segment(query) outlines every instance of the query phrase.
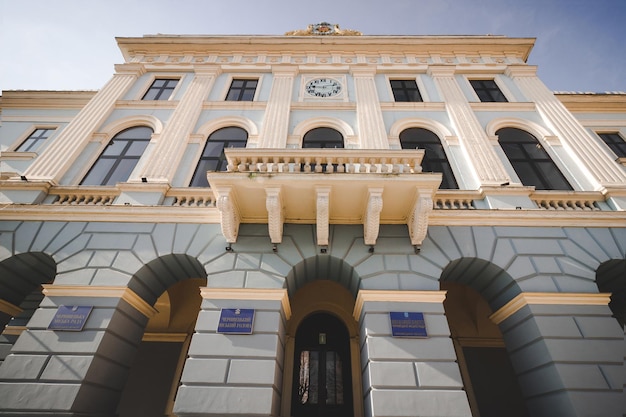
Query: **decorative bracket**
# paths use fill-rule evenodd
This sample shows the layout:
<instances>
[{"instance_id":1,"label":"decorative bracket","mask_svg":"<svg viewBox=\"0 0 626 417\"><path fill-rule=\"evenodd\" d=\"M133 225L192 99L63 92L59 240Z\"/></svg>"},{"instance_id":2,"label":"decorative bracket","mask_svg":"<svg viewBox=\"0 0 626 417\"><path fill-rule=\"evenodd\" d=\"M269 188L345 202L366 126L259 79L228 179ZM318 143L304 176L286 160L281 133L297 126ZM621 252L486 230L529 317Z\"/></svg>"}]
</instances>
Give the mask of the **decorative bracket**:
<instances>
[{"instance_id":1,"label":"decorative bracket","mask_svg":"<svg viewBox=\"0 0 626 417\"><path fill-rule=\"evenodd\" d=\"M370 188L368 191L368 200L363 223L364 225L364 241L366 245L375 245L379 232L380 220L380 216L383 206L383 200L382 196L383 190L382 188Z\"/></svg>"},{"instance_id":2,"label":"decorative bracket","mask_svg":"<svg viewBox=\"0 0 626 417\"><path fill-rule=\"evenodd\" d=\"M240 222L240 216L238 212L233 191L231 187L219 188L216 204L221 216L221 226L222 232L228 243L235 243L237 239Z\"/></svg>"},{"instance_id":3,"label":"decorative bracket","mask_svg":"<svg viewBox=\"0 0 626 417\"><path fill-rule=\"evenodd\" d=\"M410 238L412 245L419 249L425 238L427 233L429 216L433 209L432 190L419 190L418 188L416 201L409 215L407 223Z\"/></svg>"},{"instance_id":4,"label":"decorative bracket","mask_svg":"<svg viewBox=\"0 0 626 417\"><path fill-rule=\"evenodd\" d=\"M266 207L268 214L268 227L271 243L281 243L282 241L284 218L284 214L281 195L281 190L280 186L275 188L266 188Z\"/></svg>"},{"instance_id":5,"label":"decorative bracket","mask_svg":"<svg viewBox=\"0 0 626 417\"><path fill-rule=\"evenodd\" d=\"M317 242L318 246L327 246L329 243L329 223L330 201L330 187L316 187L316 220Z\"/></svg>"}]
</instances>

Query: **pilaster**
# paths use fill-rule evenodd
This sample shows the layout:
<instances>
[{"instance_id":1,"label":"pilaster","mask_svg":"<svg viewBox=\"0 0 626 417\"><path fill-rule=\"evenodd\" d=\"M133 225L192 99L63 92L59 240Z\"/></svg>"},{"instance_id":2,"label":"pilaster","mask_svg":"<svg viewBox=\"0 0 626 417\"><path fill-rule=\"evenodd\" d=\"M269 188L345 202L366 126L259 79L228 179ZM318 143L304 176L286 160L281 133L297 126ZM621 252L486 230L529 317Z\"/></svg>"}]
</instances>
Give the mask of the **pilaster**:
<instances>
[{"instance_id":1,"label":"pilaster","mask_svg":"<svg viewBox=\"0 0 626 417\"><path fill-rule=\"evenodd\" d=\"M359 143L361 149L389 149L387 132L385 126L379 101L374 78L375 74L375 69L354 69L352 72L355 88L355 93Z\"/></svg>"},{"instance_id":2,"label":"pilaster","mask_svg":"<svg viewBox=\"0 0 626 417\"><path fill-rule=\"evenodd\" d=\"M237 289L201 288L203 300L195 331L189 349L173 412L179 417L224 416L232 415L279 416L281 398L285 336L285 324L291 314L287 293L285 289ZM222 308L240 308L255 309L255 314L252 334L225 334L216 332Z\"/></svg>"},{"instance_id":3,"label":"pilaster","mask_svg":"<svg viewBox=\"0 0 626 417\"><path fill-rule=\"evenodd\" d=\"M218 67L205 67L196 69L195 76L185 92L169 121L165 125L154 150L139 177L146 178L148 182L159 182L170 183L178 167L187 145L187 139L193 130L202 110L202 103L207 97L215 79L222 70Z\"/></svg>"},{"instance_id":4,"label":"pilaster","mask_svg":"<svg viewBox=\"0 0 626 417\"><path fill-rule=\"evenodd\" d=\"M449 67L430 66L429 73L437 85L445 103L446 109L456 132L461 146L469 156L481 186L498 185L511 181L496 153L486 133L475 115L464 94L454 77L454 69Z\"/></svg>"},{"instance_id":5,"label":"pilaster","mask_svg":"<svg viewBox=\"0 0 626 417\"><path fill-rule=\"evenodd\" d=\"M272 87L263 119L263 123L259 137L259 148L285 148L287 143L287 139L289 127L289 116L291 105L294 78L297 73L297 67L278 67L273 69L273 78Z\"/></svg>"},{"instance_id":6,"label":"pilaster","mask_svg":"<svg viewBox=\"0 0 626 417\"><path fill-rule=\"evenodd\" d=\"M359 321L361 330L361 359L363 372L365 416L410 416L417 415L440 416L472 416L463 385L443 306L446 291L410 291L362 290L358 293L353 316ZM428 338L393 338L389 312L423 312Z\"/></svg>"},{"instance_id":7,"label":"pilaster","mask_svg":"<svg viewBox=\"0 0 626 417\"><path fill-rule=\"evenodd\" d=\"M91 136L113 111L115 103L130 87L144 71L143 66L138 64L126 64L116 66L116 74L88 103L59 134L56 138L23 174L30 181L46 181L56 184L67 170L74 164L76 159L91 140Z\"/></svg>"},{"instance_id":8,"label":"pilaster","mask_svg":"<svg viewBox=\"0 0 626 417\"><path fill-rule=\"evenodd\" d=\"M608 188L624 187L626 183L626 173L621 166L610 158L595 138L592 138L585 128L580 123L554 95L535 74L535 67L521 66L509 66L506 73L514 80L529 101L534 102L538 112L549 127L561 139L561 143L570 150L577 161L577 165L584 168L600 187Z\"/></svg>"}]
</instances>

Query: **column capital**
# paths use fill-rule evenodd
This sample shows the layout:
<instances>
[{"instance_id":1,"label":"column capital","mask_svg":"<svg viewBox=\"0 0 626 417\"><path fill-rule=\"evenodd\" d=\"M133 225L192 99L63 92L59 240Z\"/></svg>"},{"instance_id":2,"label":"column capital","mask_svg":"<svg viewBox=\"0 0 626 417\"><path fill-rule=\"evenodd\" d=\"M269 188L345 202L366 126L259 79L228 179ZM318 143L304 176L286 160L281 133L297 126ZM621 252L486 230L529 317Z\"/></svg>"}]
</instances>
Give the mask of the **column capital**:
<instances>
[{"instance_id":1,"label":"column capital","mask_svg":"<svg viewBox=\"0 0 626 417\"><path fill-rule=\"evenodd\" d=\"M145 65L137 63L125 63L123 64L115 64L114 68L116 72L116 75L127 75L140 76L146 73Z\"/></svg>"},{"instance_id":2,"label":"column capital","mask_svg":"<svg viewBox=\"0 0 626 417\"><path fill-rule=\"evenodd\" d=\"M433 77L453 77L456 72L456 68L452 66L446 65L447 66L441 65L430 65L427 70L427 74Z\"/></svg>"},{"instance_id":3,"label":"column capital","mask_svg":"<svg viewBox=\"0 0 626 417\"><path fill-rule=\"evenodd\" d=\"M291 317L291 311L287 289L274 289L252 288L218 288L202 287L200 289L200 293L203 299L218 300L247 300L270 301L280 301L287 320Z\"/></svg>"},{"instance_id":4,"label":"column capital","mask_svg":"<svg viewBox=\"0 0 626 417\"><path fill-rule=\"evenodd\" d=\"M389 290L359 290L355 304L353 316L358 322L365 302L386 302L433 303L442 304L445 299L447 291L440 290L428 291L411 291Z\"/></svg>"},{"instance_id":5,"label":"column capital","mask_svg":"<svg viewBox=\"0 0 626 417\"><path fill-rule=\"evenodd\" d=\"M537 77L537 66L525 65L509 65L505 71L505 75L512 77Z\"/></svg>"}]
</instances>

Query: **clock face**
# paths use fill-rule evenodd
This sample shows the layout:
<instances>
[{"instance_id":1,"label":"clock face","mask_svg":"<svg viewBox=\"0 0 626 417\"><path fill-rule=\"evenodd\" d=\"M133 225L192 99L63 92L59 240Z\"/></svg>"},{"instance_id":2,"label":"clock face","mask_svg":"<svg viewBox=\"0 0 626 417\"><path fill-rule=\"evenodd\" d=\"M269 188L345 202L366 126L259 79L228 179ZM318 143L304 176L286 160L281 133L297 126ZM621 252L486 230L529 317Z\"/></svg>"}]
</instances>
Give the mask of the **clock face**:
<instances>
[{"instance_id":1,"label":"clock face","mask_svg":"<svg viewBox=\"0 0 626 417\"><path fill-rule=\"evenodd\" d=\"M305 87L305 91L310 95L316 97L330 97L338 95L341 92L342 88L341 84L336 80L329 78L317 78L319 79L314 79L308 82Z\"/></svg>"}]
</instances>

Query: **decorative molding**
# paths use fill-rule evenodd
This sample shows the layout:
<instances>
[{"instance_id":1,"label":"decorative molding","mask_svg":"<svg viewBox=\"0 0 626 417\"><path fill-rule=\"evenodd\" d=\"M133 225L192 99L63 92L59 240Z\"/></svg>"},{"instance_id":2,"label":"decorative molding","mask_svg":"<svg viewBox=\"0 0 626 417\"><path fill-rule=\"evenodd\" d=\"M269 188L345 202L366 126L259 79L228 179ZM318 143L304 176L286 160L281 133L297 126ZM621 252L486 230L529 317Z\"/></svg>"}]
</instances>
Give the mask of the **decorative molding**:
<instances>
[{"instance_id":1,"label":"decorative molding","mask_svg":"<svg viewBox=\"0 0 626 417\"><path fill-rule=\"evenodd\" d=\"M48 297L68 297L87 298L91 297L100 298L119 298L124 300L134 308L145 316L149 318L157 314L157 310L151 306L138 295L128 287L114 286L91 286L42 284L43 288L42 293Z\"/></svg>"},{"instance_id":2,"label":"decorative molding","mask_svg":"<svg viewBox=\"0 0 626 417\"><path fill-rule=\"evenodd\" d=\"M418 189L416 201L407 221L411 243L413 245L419 248L426 237L429 221L429 217L433 209L433 203L432 196Z\"/></svg>"},{"instance_id":3,"label":"decorative molding","mask_svg":"<svg viewBox=\"0 0 626 417\"><path fill-rule=\"evenodd\" d=\"M27 326L15 326L7 325L4 329L0 334L5 336L9 335L14 336L20 336L23 332L27 330Z\"/></svg>"},{"instance_id":4,"label":"decorative molding","mask_svg":"<svg viewBox=\"0 0 626 417\"><path fill-rule=\"evenodd\" d=\"M367 206L365 212L363 221L364 231L364 243L367 245L375 245L379 233L380 221L380 216L383 206L383 200L382 196L383 192L383 188L369 188L368 191Z\"/></svg>"},{"instance_id":5,"label":"decorative molding","mask_svg":"<svg viewBox=\"0 0 626 417\"><path fill-rule=\"evenodd\" d=\"M357 322L359 321L365 302L380 302L403 303L433 303L442 304L446 296L446 291L406 291L384 290L359 290L355 304L353 316Z\"/></svg>"},{"instance_id":6,"label":"decorative molding","mask_svg":"<svg viewBox=\"0 0 626 417\"><path fill-rule=\"evenodd\" d=\"M0 300L0 312L5 313L11 316L16 316L23 312L24 311L20 307L1 299Z\"/></svg>"},{"instance_id":7,"label":"decorative molding","mask_svg":"<svg viewBox=\"0 0 626 417\"><path fill-rule=\"evenodd\" d=\"M329 224L330 202L330 195L331 187L316 187L316 222L317 244L321 246L327 246L329 243Z\"/></svg>"},{"instance_id":8,"label":"decorative molding","mask_svg":"<svg viewBox=\"0 0 626 417\"><path fill-rule=\"evenodd\" d=\"M231 187L224 187L213 191L217 193L216 204L221 216L221 229L225 238L228 243L235 243L238 236L238 231L241 220L238 211L235 199L234 192Z\"/></svg>"},{"instance_id":9,"label":"decorative molding","mask_svg":"<svg viewBox=\"0 0 626 417\"><path fill-rule=\"evenodd\" d=\"M609 305L611 293L566 293L524 292L519 294L505 305L488 317L497 325L499 324L527 305Z\"/></svg>"},{"instance_id":10,"label":"decorative molding","mask_svg":"<svg viewBox=\"0 0 626 417\"><path fill-rule=\"evenodd\" d=\"M168 342L181 343L185 341L189 335L186 333L169 333L149 332L145 332L142 338L142 341L153 342Z\"/></svg>"},{"instance_id":11,"label":"decorative molding","mask_svg":"<svg viewBox=\"0 0 626 417\"><path fill-rule=\"evenodd\" d=\"M288 293L286 289L245 288L220 288L200 287L200 293L203 299L216 300L257 300L280 301L287 320L291 317L291 310Z\"/></svg>"},{"instance_id":12,"label":"decorative molding","mask_svg":"<svg viewBox=\"0 0 626 417\"><path fill-rule=\"evenodd\" d=\"M268 227L271 243L281 243L282 239L284 218L284 213L281 195L281 187L276 187L274 188L266 188L266 208L268 212Z\"/></svg>"}]
</instances>

